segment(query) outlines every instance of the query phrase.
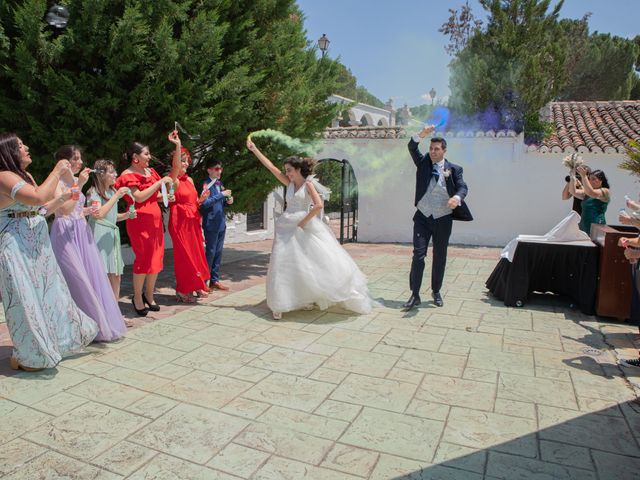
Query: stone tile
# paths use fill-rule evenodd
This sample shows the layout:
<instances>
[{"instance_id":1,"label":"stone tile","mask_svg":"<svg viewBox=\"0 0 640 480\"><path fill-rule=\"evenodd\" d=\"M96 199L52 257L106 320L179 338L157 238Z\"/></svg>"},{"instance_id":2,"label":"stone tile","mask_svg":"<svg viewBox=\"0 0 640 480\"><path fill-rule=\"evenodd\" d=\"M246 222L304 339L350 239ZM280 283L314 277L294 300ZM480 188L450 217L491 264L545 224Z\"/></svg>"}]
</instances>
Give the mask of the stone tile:
<instances>
[{"instance_id":1,"label":"stone tile","mask_svg":"<svg viewBox=\"0 0 640 480\"><path fill-rule=\"evenodd\" d=\"M321 337L319 334L299 331L282 327L273 327L256 335L254 331L253 341L277 346L299 350L304 350Z\"/></svg>"},{"instance_id":2,"label":"stone tile","mask_svg":"<svg viewBox=\"0 0 640 480\"><path fill-rule=\"evenodd\" d=\"M0 438L0 443L7 442L12 439L20 436L32 429L46 422L52 418L51 416L33 409L18 404L5 399L0 399L0 414L2 435Z\"/></svg>"},{"instance_id":3,"label":"stone tile","mask_svg":"<svg viewBox=\"0 0 640 480\"><path fill-rule=\"evenodd\" d=\"M480 322L479 318L467 315L455 315L431 314L426 321L426 326L431 327L438 327L458 329L464 330L468 328L474 329L478 327Z\"/></svg>"},{"instance_id":4,"label":"stone tile","mask_svg":"<svg viewBox=\"0 0 640 480\"><path fill-rule=\"evenodd\" d=\"M49 451L25 464L21 465L19 469L8 475L3 477L3 480L31 480L35 479L58 480L82 480L86 479L99 480L121 480L121 476L114 474L52 451Z\"/></svg>"},{"instance_id":5,"label":"stone tile","mask_svg":"<svg viewBox=\"0 0 640 480\"><path fill-rule=\"evenodd\" d=\"M93 460L93 464L125 476L130 474L139 468L157 454L156 450L151 450L145 447L124 441L118 444Z\"/></svg>"},{"instance_id":6,"label":"stone tile","mask_svg":"<svg viewBox=\"0 0 640 480\"><path fill-rule=\"evenodd\" d=\"M487 452L483 450L478 450L464 446L441 442L434 458L433 463L446 466L483 474L487 458Z\"/></svg>"},{"instance_id":7,"label":"stone tile","mask_svg":"<svg viewBox=\"0 0 640 480\"><path fill-rule=\"evenodd\" d=\"M453 345L463 347L473 347L486 350L497 351L501 349L502 345L502 336L486 333L461 331L459 330L449 330L445 336L443 343L443 345ZM441 353L444 350L440 349Z\"/></svg>"},{"instance_id":8,"label":"stone tile","mask_svg":"<svg viewBox=\"0 0 640 480\"><path fill-rule=\"evenodd\" d=\"M637 397L634 390L628 385L624 379L618 377L608 378L603 376L591 375L572 375L575 390L578 397L595 398L603 400L614 400L620 403L633 400Z\"/></svg>"},{"instance_id":9,"label":"stone tile","mask_svg":"<svg viewBox=\"0 0 640 480\"><path fill-rule=\"evenodd\" d=\"M333 444L330 440L322 439L296 431L276 426L259 423L252 423L234 439L234 443L284 457L316 465L320 463Z\"/></svg>"},{"instance_id":10,"label":"stone tile","mask_svg":"<svg viewBox=\"0 0 640 480\"><path fill-rule=\"evenodd\" d=\"M498 372L467 367L466 367L462 376L465 379L480 382L488 383L496 385L498 377Z\"/></svg>"},{"instance_id":11,"label":"stone tile","mask_svg":"<svg viewBox=\"0 0 640 480\"><path fill-rule=\"evenodd\" d=\"M370 451L347 445L337 443L333 447L324 460L321 465L332 469L347 473L364 477L368 477L376 463L378 458L378 454Z\"/></svg>"},{"instance_id":12,"label":"stone tile","mask_svg":"<svg viewBox=\"0 0 640 480\"><path fill-rule=\"evenodd\" d=\"M424 374L420 372L398 368L392 368L386 377L387 379L419 385L422 381Z\"/></svg>"},{"instance_id":13,"label":"stone tile","mask_svg":"<svg viewBox=\"0 0 640 480\"><path fill-rule=\"evenodd\" d=\"M338 387L331 396L331 399L345 402L355 404L399 412L400 413L404 411L412 398L417 387L412 384L390 380L354 374L350 374Z\"/></svg>"},{"instance_id":14,"label":"stone tile","mask_svg":"<svg viewBox=\"0 0 640 480\"><path fill-rule=\"evenodd\" d=\"M270 456L270 454L254 449L245 447L241 445L230 443L206 465L218 470L248 479Z\"/></svg>"},{"instance_id":15,"label":"stone tile","mask_svg":"<svg viewBox=\"0 0 640 480\"><path fill-rule=\"evenodd\" d=\"M343 443L359 447L402 456L418 460L429 461L434 455L444 424L437 421L365 407L340 440Z\"/></svg>"},{"instance_id":16,"label":"stone tile","mask_svg":"<svg viewBox=\"0 0 640 480\"><path fill-rule=\"evenodd\" d=\"M449 416L442 439L443 441L477 449L486 449L491 448L534 458L537 454L537 445L535 437L537 425L535 420L526 419L480 411L453 407Z\"/></svg>"},{"instance_id":17,"label":"stone tile","mask_svg":"<svg viewBox=\"0 0 640 480\"><path fill-rule=\"evenodd\" d=\"M21 467L26 464L34 458L46 452L45 448L18 438L8 443L5 443L0 450L0 476L5 475ZM4 437L2 440L6 440ZM3 431L4 433L4 424Z\"/></svg>"},{"instance_id":18,"label":"stone tile","mask_svg":"<svg viewBox=\"0 0 640 480\"><path fill-rule=\"evenodd\" d=\"M567 439L571 439L570 443L574 445L634 456L640 456L640 450L624 418L593 414L584 414L563 409L540 405L538 409L540 431L539 435L541 439L567 443Z\"/></svg>"},{"instance_id":19,"label":"stone tile","mask_svg":"<svg viewBox=\"0 0 640 480\"><path fill-rule=\"evenodd\" d=\"M182 404L173 409L130 437L131 441L185 460L202 464L206 463L225 445L250 423L245 420L222 413L195 406Z\"/></svg>"},{"instance_id":20,"label":"stone tile","mask_svg":"<svg viewBox=\"0 0 640 480\"><path fill-rule=\"evenodd\" d=\"M317 343L340 347L369 351L373 349L384 336L380 334L370 333L334 328L320 337L317 341Z\"/></svg>"},{"instance_id":21,"label":"stone tile","mask_svg":"<svg viewBox=\"0 0 640 480\"><path fill-rule=\"evenodd\" d=\"M203 346L181 357L173 362L175 364L208 372L224 375L228 375L256 358L256 355L237 351L213 345L203 345Z\"/></svg>"},{"instance_id":22,"label":"stone tile","mask_svg":"<svg viewBox=\"0 0 640 480\"><path fill-rule=\"evenodd\" d=\"M471 347L452 344L442 343L438 351L441 353L456 355L466 357L468 356Z\"/></svg>"},{"instance_id":23,"label":"stone tile","mask_svg":"<svg viewBox=\"0 0 640 480\"><path fill-rule=\"evenodd\" d=\"M337 440L347 427L349 422L332 419L325 416L316 415L277 406L273 406L257 419L262 423L277 427L280 427L326 439Z\"/></svg>"},{"instance_id":24,"label":"stone tile","mask_svg":"<svg viewBox=\"0 0 640 480\"><path fill-rule=\"evenodd\" d=\"M457 378L426 374L421 385L415 395L417 399L444 404L467 407L481 410L492 411L495 399L496 386L492 384Z\"/></svg>"},{"instance_id":25,"label":"stone tile","mask_svg":"<svg viewBox=\"0 0 640 480\"><path fill-rule=\"evenodd\" d=\"M397 357L391 355L387 355L366 351L344 348L340 348L324 363L323 367L377 377L385 377L397 361Z\"/></svg>"},{"instance_id":26,"label":"stone tile","mask_svg":"<svg viewBox=\"0 0 640 480\"><path fill-rule=\"evenodd\" d=\"M605 452L595 451L595 449L592 453L596 468L600 479L609 478L619 480L636 480L640 471L640 459L623 456Z\"/></svg>"},{"instance_id":27,"label":"stone tile","mask_svg":"<svg viewBox=\"0 0 640 480\"><path fill-rule=\"evenodd\" d=\"M151 392L168 383L166 378L150 373L145 373L125 368L119 367L118 368L114 368L100 375L102 378L144 391Z\"/></svg>"},{"instance_id":28,"label":"stone tile","mask_svg":"<svg viewBox=\"0 0 640 480\"><path fill-rule=\"evenodd\" d=\"M413 399L405 411L406 414L413 415L434 420L445 421L449 413L450 407L442 404L429 402L417 399Z\"/></svg>"},{"instance_id":29,"label":"stone tile","mask_svg":"<svg viewBox=\"0 0 640 480\"><path fill-rule=\"evenodd\" d=\"M220 408L252 386L252 383L239 380L219 375L199 371L195 371L187 375L158 389L157 393L171 398L180 402L185 402L194 404L209 408Z\"/></svg>"},{"instance_id":30,"label":"stone tile","mask_svg":"<svg viewBox=\"0 0 640 480\"><path fill-rule=\"evenodd\" d=\"M178 402L159 395L149 394L138 401L128 406L126 410L137 415L140 415L152 419L158 418L172 408L176 406Z\"/></svg>"},{"instance_id":31,"label":"stone tile","mask_svg":"<svg viewBox=\"0 0 640 480\"><path fill-rule=\"evenodd\" d=\"M251 341L247 341L236 347L235 349L243 352L250 353L257 355L260 355L264 353L272 347L272 345L268 344Z\"/></svg>"},{"instance_id":32,"label":"stone tile","mask_svg":"<svg viewBox=\"0 0 640 480\"><path fill-rule=\"evenodd\" d=\"M258 382L267 376L271 373L270 371L252 367L244 366L230 374L231 377L250 382L254 383Z\"/></svg>"},{"instance_id":33,"label":"stone tile","mask_svg":"<svg viewBox=\"0 0 640 480\"><path fill-rule=\"evenodd\" d=\"M93 402L89 402L28 432L24 438L49 447L64 454L83 460L89 460L125 439L129 435L148 423L148 419L104 405Z\"/></svg>"},{"instance_id":34,"label":"stone tile","mask_svg":"<svg viewBox=\"0 0 640 480\"><path fill-rule=\"evenodd\" d=\"M538 332L518 330L506 328L504 332L504 342L511 344L520 345L539 348L543 348L555 350L562 350L562 343L559 334L555 333Z\"/></svg>"},{"instance_id":35,"label":"stone tile","mask_svg":"<svg viewBox=\"0 0 640 480\"><path fill-rule=\"evenodd\" d=\"M589 449L561 443L542 440L540 444L541 460L589 470L593 470L594 468ZM566 439L570 441L571 439Z\"/></svg>"},{"instance_id":36,"label":"stone tile","mask_svg":"<svg viewBox=\"0 0 640 480\"><path fill-rule=\"evenodd\" d=\"M471 348L468 361L468 366L473 368L511 373L522 375L534 376L534 363L533 356L513 353L501 352L497 351L493 352Z\"/></svg>"},{"instance_id":37,"label":"stone tile","mask_svg":"<svg viewBox=\"0 0 640 480\"><path fill-rule=\"evenodd\" d=\"M392 355L398 357L402 356L406 350L405 348L394 346L393 345L377 344L371 351L375 353L379 353L387 355Z\"/></svg>"},{"instance_id":38,"label":"stone tile","mask_svg":"<svg viewBox=\"0 0 640 480\"><path fill-rule=\"evenodd\" d=\"M273 373L243 394L243 397L259 401L310 412L323 402L336 386L334 385L294 376L277 373Z\"/></svg>"},{"instance_id":39,"label":"stone tile","mask_svg":"<svg viewBox=\"0 0 640 480\"><path fill-rule=\"evenodd\" d=\"M337 384L341 383L344 379L349 373L348 371L342 371L320 367L311 374L308 378L315 380L328 383Z\"/></svg>"},{"instance_id":40,"label":"stone tile","mask_svg":"<svg viewBox=\"0 0 640 480\"><path fill-rule=\"evenodd\" d=\"M205 343L227 348L234 348L250 340L255 334L255 332L250 330L221 325L212 325L204 329L190 334L186 339Z\"/></svg>"},{"instance_id":41,"label":"stone tile","mask_svg":"<svg viewBox=\"0 0 640 480\"><path fill-rule=\"evenodd\" d=\"M49 369L38 372L21 372L13 376L5 378L0 381L0 396L24 405L33 405L43 400L50 398L63 391L90 378L89 375L69 369L59 367L56 369Z\"/></svg>"},{"instance_id":42,"label":"stone tile","mask_svg":"<svg viewBox=\"0 0 640 480\"><path fill-rule=\"evenodd\" d=\"M314 466L299 462L272 456L262 468L254 475L253 480L281 480L285 479L298 480L355 480L358 478L344 473Z\"/></svg>"},{"instance_id":43,"label":"stone tile","mask_svg":"<svg viewBox=\"0 0 640 480\"><path fill-rule=\"evenodd\" d=\"M338 349L338 347L316 343L313 343L306 348L305 351L322 355L330 356L334 354Z\"/></svg>"},{"instance_id":44,"label":"stone tile","mask_svg":"<svg viewBox=\"0 0 640 480\"><path fill-rule=\"evenodd\" d=\"M321 404L315 411L316 414L345 421L350 422L358 415L362 407L360 406L328 399Z\"/></svg>"},{"instance_id":45,"label":"stone tile","mask_svg":"<svg viewBox=\"0 0 640 480\"><path fill-rule=\"evenodd\" d=\"M455 355L425 351L411 350L407 350L400 359L396 365L398 368L455 377L461 376L466 362L465 357Z\"/></svg>"},{"instance_id":46,"label":"stone tile","mask_svg":"<svg viewBox=\"0 0 640 480\"><path fill-rule=\"evenodd\" d=\"M111 369L116 368L113 365L96 360L91 360L73 365L68 365L68 361L64 361L65 368L69 368L84 373L91 375L99 375L104 373ZM89 358L93 358L92 354Z\"/></svg>"},{"instance_id":47,"label":"stone tile","mask_svg":"<svg viewBox=\"0 0 640 480\"><path fill-rule=\"evenodd\" d=\"M549 405L578 410L576 399L572 389L567 387L566 383L554 380L539 378L521 376L501 373L498 382L498 397L503 399L537 403L543 405Z\"/></svg>"},{"instance_id":48,"label":"stone tile","mask_svg":"<svg viewBox=\"0 0 640 480\"><path fill-rule=\"evenodd\" d=\"M509 400L498 398L495 403L494 412L496 413L531 419L535 420L537 418L535 404L531 403Z\"/></svg>"},{"instance_id":49,"label":"stone tile","mask_svg":"<svg viewBox=\"0 0 640 480\"><path fill-rule=\"evenodd\" d=\"M249 363L249 365L257 368L279 372L287 374L305 376L309 375L327 359L326 356L278 347L274 347Z\"/></svg>"},{"instance_id":50,"label":"stone tile","mask_svg":"<svg viewBox=\"0 0 640 480\"><path fill-rule=\"evenodd\" d=\"M138 328L132 329L127 332L127 337L133 339L158 345L162 345L171 347L173 343L186 337L189 335L193 334L193 330L174 325L167 324L160 322L154 322Z\"/></svg>"},{"instance_id":51,"label":"stone tile","mask_svg":"<svg viewBox=\"0 0 640 480\"><path fill-rule=\"evenodd\" d=\"M255 419L268 409L271 405L247 399L240 397L239 396L224 406L221 410L226 413L249 419Z\"/></svg>"},{"instance_id":52,"label":"stone tile","mask_svg":"<svg viewBox=\"0 0 640 480\"><path fill-rule=\"evenodd\" d=\"M595 480L596 476L593 472L527 458L495 452L490 452L487 467L487 474L496 478L514 480L528 480L532 478L543 480Z\"/></svg>"},{"instance_id":53,"label":"stone tile","mask_svg":"<svg viewBox=\"0 0 640 480\"><path fill-rule=\"evenodd\" d=\"M87 402L85 398L73 395L63 392L61 392L51 397L41 401L33 405L33 408L54 416L59 416Z\"/></svg>"},{"instance_id":54,"label":"stone tile","mask_svg":"<svg viewBox=\"0 0 640 480\"><path fill-rule=\"evenodd\" d=\"M146 392L124 385L100 378L92 378L68 390L69 393L82 397L95 402L103 403L110 406L122 409L146 396Z\"/></svg>"},{"instance_id":55,"label":"stone tile","mask_svg":"<svg viewBox=\"0 0 640 480\"><path fill-rule=\"evenodd\" d=\"M483 475L463 470L455 469L440 465L432 465L426 462L420 462L399 457L382 454L369 480L387 480L391 479L416 480L482 480Z\"/></svg>"},{"instance_id":56,"label":"stone tile","mask_svg":"<svg viewBox=\"0 0 640 480\"><path fill-rule=\"evenodd\" d=\"M408 330L400 329L395 328L385 335L381 342L386 345L398 346L403 348L424 350L436 352L444 339L441 335L432 335L424 333L413 332Z\"/></svg>"},{"instance_id":57,"label":"stone tile","mask_svg":"<svg viewBox=\"0 0 640 480\"><path fill-rule=\"evenodd\" d=\"M199 480L237 480L237 477L218 471L163 454L159 454L143 467L127 478L129 480L176 480L180 479Z\"/></svg>"},{"instance_id":58,"label":"stone tile","mask_svg":"<svg viewBox=\"0 0 640 480\"><path fill-rule=\"evenodd\" d=\"M161 366L151 372L153 375L170 380L174 380L181 377L185 375L194 369L170 363Z\"/></svg>"},{"instance_id":59,"label":"stone tile","mask_svg":"<svg viewBox=\"0 0 640 480\"><path fill-rule=\"evenodd\" d=\"M143 372L149 372L182 356L183 352L162 346L141 342L137 342L106 354L100 357L100 361L119 366Z\"/></svg>"}]
</instances>

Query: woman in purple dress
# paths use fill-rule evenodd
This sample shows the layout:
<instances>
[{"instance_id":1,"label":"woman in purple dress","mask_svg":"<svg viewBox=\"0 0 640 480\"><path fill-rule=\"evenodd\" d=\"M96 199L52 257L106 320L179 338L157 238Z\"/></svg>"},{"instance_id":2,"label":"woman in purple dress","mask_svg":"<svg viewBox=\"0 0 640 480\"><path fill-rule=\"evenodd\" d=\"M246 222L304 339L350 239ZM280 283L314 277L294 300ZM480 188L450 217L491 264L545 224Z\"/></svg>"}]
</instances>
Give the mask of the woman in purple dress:
<instances>
[{"instance_id":1,"label":"woman in purple dress","mask_svg":"<svg viewBox=\"0 0 640 480\"><path fill-rule=\"evenodd\" d=\"M51 242L57 261L69 287L72 298L81 310L98 324L99 330L96 341L113 341L122 337L126 331L126 325L112 290L101 258L85 216L91 214L91 208L84 208L85 198L81 191L82 187L88 180L90 169L81 170L83 163L80 150L73 145L65 145L56 152L55 160L68 159L72 168L69 174L61 176L58 191L72 190L72 198L63 202L55 200L45 205L46 214L55 212L55 218L50 232ZM78 177L73 176L79 173Z\"/></svg>"}]
</instances>

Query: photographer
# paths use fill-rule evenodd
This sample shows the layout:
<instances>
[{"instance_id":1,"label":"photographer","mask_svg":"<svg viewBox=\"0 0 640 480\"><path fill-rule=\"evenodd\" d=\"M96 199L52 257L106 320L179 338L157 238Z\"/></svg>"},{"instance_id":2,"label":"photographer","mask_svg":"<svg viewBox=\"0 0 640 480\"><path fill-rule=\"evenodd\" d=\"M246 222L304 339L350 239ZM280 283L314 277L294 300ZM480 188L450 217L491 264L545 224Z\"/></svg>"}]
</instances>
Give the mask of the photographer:
<instances>
[{"instance_id":1,"label":"photographer","mask_svg":"<svg viewBox=\"0 0 640 480\"><path fill-rule=\"evenodd\" d=\"M572 209L580 215L582 214L582 200L576 197L571 194L570 187L571 175L566 175L565 180L566 184L562 192L562 199L567 200L573 197L573 204ZM580 176L576 174L576 188L582 189L582 185ZM592 173L590 167L584 166L588 174Z\"/></svg>"},{"instance_id":2,"label":"photographer","mask_svg":"<svg viewBox=\"0 0 640 480\"><path fill-rule=\"evenodd\" d=\"M610 200L609 185L606 175L602 170L594 170L589 173L584 166L580 166L576 169L571 171L570 177L569 190L572 195L582 200L582 211L580 225L580 229L590 235L591 224L606 224L605 214ZM582 183L582 188L577 187L578 178L576 174L578 174Z\"/></svg>"}]
</instances>

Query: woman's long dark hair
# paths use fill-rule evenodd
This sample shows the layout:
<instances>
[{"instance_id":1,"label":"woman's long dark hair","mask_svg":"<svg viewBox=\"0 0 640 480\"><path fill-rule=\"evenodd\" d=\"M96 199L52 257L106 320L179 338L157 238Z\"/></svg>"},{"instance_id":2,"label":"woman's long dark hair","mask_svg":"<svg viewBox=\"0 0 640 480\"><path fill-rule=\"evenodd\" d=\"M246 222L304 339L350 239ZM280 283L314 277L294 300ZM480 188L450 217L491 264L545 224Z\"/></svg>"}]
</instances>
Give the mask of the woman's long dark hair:
<instances>
[{"instance_id":1,"label":"woman's long dark hair","mask_svg":"<svg viewBox=\"0 0 640 480\"><path fill-rule=\"evenodd\" d=\"M299 169L302 176L305 178L312 174L314 169L317 162L313 158L294 156L289 156L284 161L284 165L288 164L295 169Z\"/></svg>"},{"instance_id":2,"label":"woman's long dark hair","mask_svg":"<svg viewBox=\"0 0 640 480\"><path fill-rule=\"evenodd\" d=\"M592 175L599 179L601 182L601 188L605 188L609 189L610 187L608 180L605 174L602 170L597 169L592 171L591 171L590 175Z\"/></svg>"},{"instance_id":3,"label":"woman's long dark hair","mask_svg":"<svg viewBox=\"0 0 640 480\"><path fill-rule=\"evenodd\" d=\"M81 151L80 147L73 145L64 145L59 147L54 156L55 160L57 161L65 159L71 161L76 151Z\"/></svg>"},{"instance_id":4,"label":"woman's long dark hair","mask_svg":"<svg viewBox=\"0 0 640 480\"><path fill-rule=\"evenodd\" d=\"M28 183L32 185L36 185L31 177L21 165L21 157L17 135L14 133L0 133L0 171L11 171L19 176Z\"/></svg>"},{"instance_id":5,"label":"woman's long dark hair","mask_svg":"<svg viewBox=\"0 0 640 480\"><path fill-rule=\"evenodd\" d=\"M139 142L132 142L128 147L125 152L122 159L130 164L133 163L133 154L141 154L144 148L148 146Z\"/></svg>"}]
</instances>

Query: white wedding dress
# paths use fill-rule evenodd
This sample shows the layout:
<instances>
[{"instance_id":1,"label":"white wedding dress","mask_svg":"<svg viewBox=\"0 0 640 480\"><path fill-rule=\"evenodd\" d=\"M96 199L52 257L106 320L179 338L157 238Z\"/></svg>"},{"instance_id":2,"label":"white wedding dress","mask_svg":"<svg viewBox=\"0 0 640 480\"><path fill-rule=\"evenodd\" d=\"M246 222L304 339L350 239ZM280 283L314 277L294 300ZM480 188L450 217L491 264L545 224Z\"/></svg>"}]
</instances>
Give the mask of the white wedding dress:
<instances>
[{"instance_id":1,"label":"white wedding dress","mask_svg":"<svg viewBox=\"0 0 640 480\"><path fill-rule=\"evenodd\" d=\"M341 246L328 226L317 217L312 218L302 229L297 224L308 214L312 201L305 184L296 192L292 182L286 188L287 208L275 223L275 235L267 277L266 290L268 307L274 312L286 312L300 309L315 303L321 310L336 305L354 312L365 314L372 310L373 302L369 295L366 278L346 251ZM306 181L318 183L311 178Z\"/></svg>"}]
</instances>

